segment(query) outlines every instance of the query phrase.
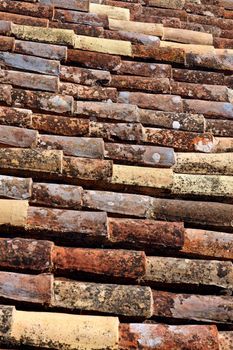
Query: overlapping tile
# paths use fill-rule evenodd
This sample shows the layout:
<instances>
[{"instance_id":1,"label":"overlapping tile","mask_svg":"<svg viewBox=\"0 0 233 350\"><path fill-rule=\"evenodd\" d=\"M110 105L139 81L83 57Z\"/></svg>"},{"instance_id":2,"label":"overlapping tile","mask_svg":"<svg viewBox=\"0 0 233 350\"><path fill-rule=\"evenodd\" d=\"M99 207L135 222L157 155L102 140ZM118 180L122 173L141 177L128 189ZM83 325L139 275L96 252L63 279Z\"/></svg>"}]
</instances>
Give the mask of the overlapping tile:
<instances>
[{"instance_id":1,"label":"overlapping tile","mask_svg":"<svg viewBox=\"0 0 233 350\"><path fill-rule=\"evenodd\" d=\"M104 0L100 2L51 0L0 1L0 282L0 322L0 337L4 347L34 346L61 349L143 349L232 350L232 297L233 275L232 264L233 176L232 172L233 132L232 122L233 8L231 0L207 1L164 0L130 1ZM98 316L81 316L82 312ZM69 329L64 328L64 322L69 322Z\"/></svg>"}]
</instances>

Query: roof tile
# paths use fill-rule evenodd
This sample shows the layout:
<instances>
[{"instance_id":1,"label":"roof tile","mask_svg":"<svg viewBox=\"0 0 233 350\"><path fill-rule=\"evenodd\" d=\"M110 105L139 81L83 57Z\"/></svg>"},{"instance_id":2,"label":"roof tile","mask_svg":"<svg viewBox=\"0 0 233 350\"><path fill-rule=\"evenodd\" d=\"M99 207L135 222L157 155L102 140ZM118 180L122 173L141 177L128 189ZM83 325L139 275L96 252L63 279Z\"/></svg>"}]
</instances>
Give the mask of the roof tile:
<instances>
[{"instance_id":1,"label":"roof tile","mask_svg":"<svg viewBox=\"0 0 233 350\"><path fill-rule=\"evenodd\" d=\"M16 169L21 171L28 170L35 172L46 172L51 173L58 174L62 172L62 151L52 150L23 149L19 148L0 148L0 169Z\"/></svg>"},{"instance_id":2,"label":"roof tile","mask_svg":"<svg viewBox=\"0 0 233 350\"><path fill-rule=\"evenodd\" d=\"M12 126L4 125L0 125L0 144L3 145L19 147L28 148L32 147L31 148L36 146L38 136L38 132L37 131L24 128L20 128Z\"/></svg>"},{"instance_id":3,"label":"roof tile","mask_svg":"<svg viewBox=\"0 0 233 350\"><path fill-rule=\"evenodd\" d=\"M40 0L41 5L42 4L49 5L54 5L55 7L69 9L80 11L88 11L89 9L89 1L85 0L69 0L69 2L68 2L65 0Z\"/></svg>"},{"instance_id":4,"label":"roof tile","mask_svg":"<svg viewBox=\"0 0 233 350\"><path fill-rule=\"evenodd\" d=\"M126 250L104 249L78 248L55 247L53 254L53 260L55 268L59 271L65 271L69 270L79 272L84 272L93 274L137 279L145 275L145 264L146 260L145 253L141 251Z\"/></svg>"},{"instance_id":5,"label":"roof tile","mask_svg":"<svg viewBox=\"0 0 233 350\"><path fill-rule=\"evenodd\" d=\"M52 266L51 255L53 243L45 240L38 241L33 239L13 238L14 239L6 238L0 238L0 249L1 253L0 258L0 265L4 268L22 271L25 270L40 272L48 271Z\"/></svg>"},{"instance_id":6,"label":"roof tile","mask_svg":"<svg viewBox=\"0 0 233 350\"><path fill-rule=\"evenodd\" d=\"M173 179L173 175L172 170L168 169L145 168L143 167L130 166L114 164L113 167L113 173L112 177L111 182L117 184L122 184L138 186L152 187L157 188L170 189L172 185Z\"/></svg>"},{"instance_id":7,"label":"roof tile","mask_svg":"<svg viewBox=\"0 0 233 350\"><path fill-rule=\"evenodd\" d=\"M68 281L64 281L56 279L54 282L54 299L52 303L52 306L65 308L74 310L74 309L115 314L127 316L144 317L151 317L152 313L152 294L149 287L127 285L105 284L85 282Z\"/></svg>"},{"instance_id":8,"label":"roof tile","mask_svg":"<svg viewBox=\"0 0 233 350\"><path fill-rule=\"evenodd\" d=\"M82 192L82 188L78 186L66 185L61 184L43 183L33 183L32 190L32 196L30 200L30 204L35 204L41 206L60 208L75 209L80 209L82 205L82 200L81 196Z\"/></svg>"},{"instance_id":9,"label":"roof tile","mask_svg":"<svg viewBox=\"0 0 233 350\"><path fill-rule=\"evenodd\" d=\"M205 260L185 259L165 257L159 257L151 256L147 258L147 264L145 278L146 281L151 281L165 283L165 284L169 283L180 284L178 283L197 285L214 286L227 289L232 285L233 272L232 263L229 261Z\"/></svg>"},{"instance_id":10,"label":"roof tile","mask_svg":"<svg viewBox=\"0 0 233 350\"><path fill-rule=\"evenodd\" d=\"M66 156L63 160L63 175L74 179L93 180L97 181L98 180L108 179L112 174L112 161L108 160L92 159L73 157Z\"/></svg>"},{"instance_id":11,"label":"roof tile","mask_svg":"<svg viewBox=\"0 0 233 350\"><path fill-rule=\"evenodd\" d=\"M28 178L18 178L10 176L0 175L0 196L4 198L23 199L27 199L31 196L32 192L32 179Z\"/></svg>"},{"instance_id":12,"label":"roof tile","mask_svg":"<svg viewBox=\"0 0 233 350\"><path fill-rule=\"evenodd\" d=\"M56 45L37 42L33 42L20 40L15 40L15 43L14 52L19 53L25 55L40 56L40 57L52 59L57 60L65 60L67 56L67 48L64 46L60 46Z\"/></svg>"}]
</instances>

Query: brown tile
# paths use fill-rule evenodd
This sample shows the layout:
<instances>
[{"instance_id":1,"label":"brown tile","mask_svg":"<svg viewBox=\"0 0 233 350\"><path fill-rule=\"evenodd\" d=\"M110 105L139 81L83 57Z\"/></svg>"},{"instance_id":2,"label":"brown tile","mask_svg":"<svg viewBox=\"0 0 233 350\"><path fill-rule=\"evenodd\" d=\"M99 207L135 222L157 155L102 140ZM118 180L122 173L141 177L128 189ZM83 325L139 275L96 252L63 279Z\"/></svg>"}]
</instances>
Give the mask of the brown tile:
<instances>
[{"instance_id":1,"label":"brown tile","mask_svg":"<svg viewBox=\"0 0 233 350\"><path fill-rule=\"evenodd\" d=\"M36 89L44 91L54 92L58 91L58 85L59 81L57 77L53 76L47 76L40 74L36 74L32 73L24 72L9 70L0 70L0 83L11 84L15 86L25 88L32 89Z\"/></svg>"},{"instance_id":2,"label":"brown tile","mask_svg":"<svg viewBox=\"0 0 233 350\"><path fill-rule=\"evenodd\" d=\"M64 22L68 22L72 23L89 25L93 26L102 27L108 28L108 17L105 15L100 15L93 13L85 13L71 10L63 9L55 9L55 11L54 20Z\"/></svg>"},{"instance_id":3,"label":"brown tile","mask_svg":"<svg viewBox=\"0 0 233 350\"><path fill-rule=\"evenodd\" d=\"M131 219L113 218L108 218L109 230L109 237L110 241L115 242L128 242L136 245L137 246L145 246L170 247L175 249L181 247L182 247L184 238L184 227L182 223L156 221L152 220Z\"/></svg>"},{"instance_id":4,"label":"brown tile","mask_svg":"<svg viewBox=\"0 0 233 350\"><path fill-rule=\"evenodd\" d=\"M0 36L0 50L3 51L12 51L14 48L15 43L15 39L11 37Z\"/></svg>"},{"instance_id":5,"label":"brown tile","mask_svg":"<svg viewBox=\"0 0 233 350\"><path fill-rule=\"evenodd\" d=\"M31 204L35 204L41 206L60 208L73 209L80 209L82 206L82 198L81 196L82 192L82 188L78 186L66 185L61 184L43 183L38 183L34 182L32 188L32 195L30 201Z\"/></svg>"},{"instance_id":6,"label":"brown tile","mask_svg":"<svg viewBox=\"0 0 233 350\"><path fill-rule=\"evenodd\" d=\"M231 204L227 204L215 202L194 201L175 199L162 199L156 198L152 200L151 215L154 219L158 219L172 221L183 221L188 224L192 224L204 226L217 228L217 227L226 229L227 230L232 230L232 211L233 207Z\"/></svg>"},{"instance_id":7,"label":"brown tile","mask_svg":"<svg viewBox=\"0 0 233 350\"><path fill-rule=\"evenodd\" d=\"M7 12L2 12L1 10L0 15L0 20L8 21L12 22L16 24L25 25L37 26L42 27L48 27L49 20L48 19L32 17L33 16L28 16L20 14L11 13Z\"/></svg>"},{"instance_id":8,"label":"brown tile","mask_svg":"<svg viewBox=\"0 0 233 350\"><path fill-rule=\"evenodd\" d=\"M149 77L162 78L170 78L171 76L171 66L167 64L149 63L145 62L133 61L123 61L122 59L121 63L113 70L118 74L129 74L133 75Z\"/></svg>"},{"instance_id":9,"label":"brown tile","mask_svg":"<svg viewBox=\"0 0 233 350\"><path fill-rule=\"evenodd\" d=\"M224 322L228 323L232 318L232 298L224 296L205 295L183 294L178 294L166 292L157 291L153 291L154 307L154 316L167 317L172 318L185 319L189 319L206 322Z\"/></svg>"},{"instance_id":10,"label":"brown tile","mask_svg":"<svg viewBox=\"0 0 233 350\"><path fill-rule=\"evenodd\" d=\"M0 296L2 300L10 300L16 302L25 302L35 304L50 304L51 300L52 290L52 279L51 275L42 274L40 275L35 275L21 274L9 272L4 272L0 271Z\"/></svg>"},{"instance_id":11,"label":"brown tile","mask_svg":"<svg viewBox=\"0 0 233 350\"><path fill-rule=\"evenodd\" d=\"M142 108L146 108L175 112L182 112L183 110L183 103L181 97L179 96L149 94L141 92L135 92L121 91L118 98L118 102L123 103L128 103L136 105Z\"/></svg>"},{"instance_id":12,"label":"brown tile","mask_svg":"<svg viewBox=\"0 0 233 350\"><path fill-rule=\"evenodd\" d=\"M28 128L32 128L32 112L29 110L16 108L0 106L0 124L3 125L9 125L23 127Z\"/></svg>"},{"instance_id":13,"label":"brown tile","mask_svg":"<svg viewBox=\"0 0 233 350\"><path fill-rule=\"evenodd\" d=\"M115 103L107 102L109 103L99 102L89 102L79 101L75 103L74 113L81 116L90 117L95 117L101 119L110 119L117 120L125 122L125 121L130 122L139 122L139 111L138 106L134 105Z\"/></svg>"},{"instance_id":14,"label":"brown tile","mask_svg":"<svg viewBox=\"0 0 233 350\"><path fill-rule=\"evenodd\" d=\"M217 258L220 259L233 259L233 252L232 248L233 244L233 239L232 234L222 232L218 232L206 230L194 229L185 229L184 240L184 244L180 252L197 256Z\"/></svg>"},{"instance_id":15,"label":"brown tile","mask_svg":"<svg viewBox=\"0 0 233 350\"><path fill-rule=\"evenodd\" d=\"M0 10L3 11L11 13L22 14L28 16L30 16L37 17L39 13L41 18L46 18L51 19L53 16L54 11L52 6L43 5L39 4L27 3L23 3L23 5L21 1L15 1L13 2L9 0L1 0L0 5Z\"/></svg>"},{"instance_id":16,"label":"brown tile","mask_svg":"<svg viewBox=\"0 0 233 350\"><path fill-rule=\"evenodd\" d=\"M148 211L150 207L150 201L151 201L150 197L142 195L122 193L103 191L88 190L84 190L82 197L83 203L83 207L99 210L106 211L110 213L114 213L127 215L131 216L146 217Z\"/></svg>"},{"instance_id":17,"label":"brown tile","mask_svg":"<svg viewBox=\"0 0 233 350\"><path fill-rule=\"evenodd\" d=\"M142 125L138 123L106 123L94 122L90 122L90 136L95 137L100 137L108 141L115 141L115 142L128 140L126 141L142 141Z\"/></svg>"},{"instance_id":18,"label":"brown tile","mask_svg":"<svg viewBox=\"0 0 233 350\"><path fill-rule=\"evenodd\" d=\"M89 69L77 67L69 66L61 66L60 73L60 79L64 81L75 83L77 84L88 85L92 86L93 85L104 85L110 81L111 80L111 76L109 72L108 71L104 71Z\"/></svg>"},{"instance_id":19,"label":"brown tile","mask_svg":"<svg viewBox=\"0 0 233 350\"><path fill-rule=\"evenodd\" d=\"M15 41L15 45L14 52L19 53L25 55L39 56L39 57L51 59L60 61L61 60L65 60L67 56L67 47L63 46L56 45L37 42L30 41L16 40Z\"/></svg>"},{"instance_id":20,"label":"brown tile","mask_svg":"<svg viewBox=\"0 0 233 350\"><path fill-rule=\"evenodd\" d=\"M161 146L172 147L178 150L183 151L198 151L208 153L214 151L214 142L213 135L209 133L198 133L190 132L175 130L164 129L152 128L144 128L144 142L146 142Z\"/></svg>"},{"instance_id":21,"label":"brown tile","mask_svg":"<svg viewBox=\"0 0 233 350\"><path fill-rule=\"evenodd\" d=\"M88 11L89 7L89 1L85 0L70 0L67 4L67 1L65 0L40 0L40 3L46 5L52 5L56 7L61 8L70 9L78 11Z\"/></svg>"},{"instance_id":22,"label":"brown tile","mask_svg":"<svg viewBox=\"0 0 233 350\"><path fill-rule=\"evenodd\" d=\"M170 82L168 78L144 78L139 76L117 75L112 75L111 82L107 85L109 86L117 88L119 90L123 90L127 89L132 91L133 90L139 90L152 92L169 93L170 91Z\"/></svg>"},{"instance_id":23,"label":"brown tile","mask_svg":"<svg viewBox=\"0 0 233 350\"><path fill-rule=\"evenodd\" d=\"M141 343L142 349L153 350L155 343L158 350L180 350L182 347L187 348L191 345L192 349L205 350L218 350L219 346L218 341L218 334L216 326L198 325L189 325L175 326L159 324L145 324L134 323L130 324L120 324L120 337L119 348L120 350L137 349L137 345Z\"/></svg>"},{"instance_id":24,"label":"brown tile","mask_svg":"<svg viewBox=\"0 0 233 350\"><path fill-rule=\"evenodd\" d=\"M224 118L231 119L233 118L233 105L230 103L218 102L212 101L192 100L184 100L184 108L186 112L197 113L201 113L205 115L205 116L216 117L220 117Z\"/></svg>"},{"instance_id":25,"label":"brown tile","mask_svg":"<svg viewBox=\"0 0 233 350\"><path fill-rule=\"evenodd\" d=\"M40 131L49 133L54 134L69 136L78 136L87 135L89 132L89 120L81 118L68 118L63 116L57 115L35 114L31 115L32 123L32 128ZM1 116L0 118L1 123ZM0 114L1 115L1 111Z\"/></svg>"},{"instance_id":26,"label":"brown tile","mask_svg":"<svg viewBox=\"0 0 233 350\"><path fill-rule=\"evenodd\" d=\"M58 149L62 150L65 155L69 155L78 157L91 158L95 158L100 159L104 158L104 144L103 140L99 138L75 137L60 136L52 135L40 135L38 139L38 147L44 149ZM0 128L1 131L1 125ZM1 136L0 139L1 142Z\"/></svg>"},{"instance_id":27,"label":"brown tile","mask_svg":"<svg viewBox=\"0 0 233 350\"><path fill-rule=\"evenodd\" d=\"M48 112L67 113L72 113L73 109L73 97L67 95L55 94L47 92L34 91L18 89L14 89L12 94L13 104L14 107L24 107Z\"/></svg>"},{"instance_id":28,"label":"brown tile","mask_svg":"<svg viewBox=\"0 0 233 350\"><path fill-rule=\"evenodd\" d=\"M118 94L116 89L111 87L107 88L98 86L90 86L80 85L72 83L61 82L59 85L59 92L66 95L73 96L76 100L80 99L91 100L110 100L116 103Z\"/></svg>"},{"instance_id":29,"label":"brown tile","mask_svg":"<svg viewBox=\"0 0 233 350\"><path fill-rule=\"evenodd\" d=\"M80 50L76 50L68 49L68 54L67 61L70 62L74 62L78 63L82 66L90 68L102 69L106 70L110 70L110 71L114 69L120 64L121 60L119 56L100 53L87 51L87 52Z\"/></svg>"},{"instance_id":30,"label":"brown tile","mask_svg":"<svg viewBox=\"0 0 233 350\"><path fill-rule=\"evenodd\" d=\"M126 250L95 249L85 248L71 248L55 247L53 254L53 262L56 269L60 271L76 271L109 276L129 278L137 279L142 277L145 272L145 253L140 251Z\"/></svg>"},{"instance_id":31,"label":"brown tile","mask_svg":"<svg viewBox=\"0 0 233 350\"><path fill-rule=\"evenodd\" d=\"M112 161L108 160L95 159L91 159L75 157L71 157L65 156L63 159L63 175L69 178L87 180L95 181L100 180L106 180L112 176Z\"/></svg>"},{"instance_id":32,"label":"brown tile","mask_svg":"<svg viewBox=\"0 0 233 350\"><path fill-rule=\"evenodd\" d=\"M49 271L52 267L51 254L53 243L45 240L40 240L17 238L9 239L11 238L0 238L0 249L1 253L0 258L0 266L7 269L20 271L25 270L40 272Z\"/></svg>"},{"instance_id":33,"label":"brown tile","mask_svg":"<svg viewBox=\"0 0 233 350\"><path fill-rule=\"evenodd\" d=\"M145 125L149 125L158 127L162 127L168 129L169 129L200 132L204 132L205 128L205 117L201 114L182 113L158 111L146 109L140 109L140 122Z\"/></svg>"},{"instance_id":34,"label":"brown tile","mask_svg":"<svg viewBox=\"0 0 233 350\"><path fill-rule=\"evenodd\" d=\"M151 146L135 145L131 145L112 143L105 143L105 157L114 160L136 164L147 165L158 167L171 167L175 162L175 157L174 150L171 148Z\"/></svg>"},{"instance_id":35,"label":"brown tile","mask_svg":"<svg viewBox=\"0 0 233 350\"><path fill-rule=\"evenodd\" d=\"M97 240L107 236L107 217L106 213L92 212L88 212L72 210L67 210L37 207L29 207L28 211L26 228L29 230L50 231L64 236L68 233L76 233L71 237L78 237L75 239L79 240L79 241L88 237L92 237L97 238Z\"/></svg>"}]
</instances>

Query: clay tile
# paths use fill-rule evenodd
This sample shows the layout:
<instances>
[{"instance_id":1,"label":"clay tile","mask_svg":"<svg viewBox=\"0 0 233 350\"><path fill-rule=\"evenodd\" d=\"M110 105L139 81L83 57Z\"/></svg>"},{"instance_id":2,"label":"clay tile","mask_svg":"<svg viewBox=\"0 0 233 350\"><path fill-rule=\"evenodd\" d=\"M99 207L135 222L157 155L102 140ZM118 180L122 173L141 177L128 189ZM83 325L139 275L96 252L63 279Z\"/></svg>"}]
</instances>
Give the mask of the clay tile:
<instances>
[{"instance_id":1,"label":"clay tile","mask_svg":"<svg viewBox=\"0 0 233 350\"><path fill-rule=\"evenodd\" d=\"M223 296L205 295L183 294L178 294L166 292L158 291L153 291L154 307L154 316L160 316L172 318L185 319L191 319L206 322L224 322L228 323L232 316L232 301L231 297Z\"/></svg>"},{"instance_id":2,"label":"clay tile","mask_svg":"<svg viewBox=\"0 0 233 350\"><path fill-rule=\"evenodd\" d=\"M156 221L152 220L131 219L113 218L108 218L109 230L109 237L110 241L115 242L128 242L133 244L137 246L147 246L151 245L156 247L166 247L177 248L182 247L184 238L184 228L182 223Z\"/></svg>"},{"instance_id":3,"label":"clay tile","mask_svg":"<svg viewBox=\"0 0 233 350\"><path fill-rule=\"evenodd\" d=\"M50 242L45 240L41 240L18 238L9 239L7 238L0 238L0 248L1 252L0 261L0 266L12 270L27 270L39 272L49 271L52 267L51 253L53 245L54 244Z\"/></svg>"},{"instance_id":4,"label":"clay tile","mask_svg":"<svg viewBox=\"0 0 233 350\"><path fill-rule=\"evenodd\" d=\"M138 344L140 344L141 348L147 350L153 350L155 345L158 350L180 350L182 347L187 349L191 343L191 346L200 350L219 350L218 333L216 326L196 325L189 325L175 326L160 324L145 324L133 323L131 324L120 324L119 332L120 332L119 348L122 350L126 350L130 348L136 349Z\"/></svg>"},{"instance_id":5,"label":"clay tile","mask_svg":"<svg viewBox=\"0 0 233 350\"><path fill-rule=\"evenodd\" d=\"M145 275L145 264L146 260L145 253L141 251L126 250L104 249L76 248L55 247L53 253L53 264L58 271L70 271L83 272L100 275L118 277L130 279L138 279Z\"/></svg>"},{"instance_id":6,"label":"clay tile","mask_svg":"<svg viewBox=\"0 0 233 350\"><path fill-rule=\"evenodd\" d=\"M0 296L2 300L6 299L8 300L24 302L35 304L50 304L51 300L52 284L52 276L44 274L39 275L35 275L21 274L9 272L4 272L0 271L0 281L1 285Z\"/></svg>"},{"instance_id":7,"label":"clay tile","mask_svg":"<svg viewBox=\"0 0 233 350\"><path fill-rule=\"evenodd\" d=\"M11 33L12 27L12 23L10 21L0 20L0 34L3 35L10 35Z\"/></svg>"},{"instance_id":8,"label":"clay tile","mask_svg":"<svg viewBox=\"0 0 233 350\"><path fill-rule=\"evenodd\" d=\"M53 307L61 307L74 310L74 309L98 312L111 313L109 314L139 317L151 317L152 313L152 295L150 287L127 285L105 284L85 282L69 281L71 280L63 281L55 278L54 283L54 296L52 304Z\"/></svg>"},{"instance_id":9,"label":"clay tile","mask_svg":"<svg viewBox=\"0 0 233 350\"><path fill-rule=\"evenodd\" d=\"M34 181L32 188L32 192L30 200L30 204L34 204L42 206L59 208L74 209L80 209L82 206L82 188L78 186L66 185L61 184L43 183L35 183Z\"/></svg>"},{"instance_id":10,"label":"clay tile","mask_svg":"<svg viewBox=\"0 0 233 350\"><path fill-rule=\"evenodd\" d=\"M62 172L62 158L63 154L62 151L54 150L41 150L33 149L11 148L0 148L0 157L1 161L0 168L3 169L23 171L41 172L58 174Z\"/></svg>"},{"instance_id":11,"label":"clay tile","mask_svg":"<svg viewBox=\"0 0 233 350\"><path fill-rule=\"evenodd\" d=\"M53 5L56 7L61 8L74 10L79 11L85 11L85 12L89 10L89 1L85 0L69 0L69 2L68 2L65 0L40 0L40 3L46 5Z\"/></svg>"},{"instance_id":12,"label":"clay tile","mask_svg":"<svg viewBox=\"0 0 233 350\"><path fill-rule=\"evenodd\" d=\"M129 21L130 19L130 13L129 9L121 7L111 6L103 4L94 3L90 3L89 10L92 14L93 13L100 15L106 15L109 17L107 18L112 18L120 20L125 20Z\"/></svg>"}]
</instances>

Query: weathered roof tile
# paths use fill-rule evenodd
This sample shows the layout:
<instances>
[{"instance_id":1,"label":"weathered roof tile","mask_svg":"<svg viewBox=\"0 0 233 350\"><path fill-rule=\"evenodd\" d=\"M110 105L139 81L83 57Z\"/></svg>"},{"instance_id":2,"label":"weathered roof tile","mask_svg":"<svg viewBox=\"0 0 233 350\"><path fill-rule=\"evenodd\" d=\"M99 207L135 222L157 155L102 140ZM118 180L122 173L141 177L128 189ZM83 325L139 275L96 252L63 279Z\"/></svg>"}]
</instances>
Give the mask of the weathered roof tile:
<instances>
[{"instance_id":1,"label":"weathered roof tile","mask_svg":"<svg viewBox=\"0 0 233 350\"><path fill-rule=\"evenodd\" d=\"M74 179L93 180L97 181L98 180L102 180L110 178L112 175L112 161L108 160L94 159L81 158L75 157L69 157L67 156L63 158L63 175Z\"/></svg>"},{"instance_id":2,"label":"weathered roof tile","mask_svg":"<svg viewBox=\"0 0 233 350\"><path fill-rule=\"evenodd\" d=\"M33 183L32 187L32 191L30 200L30 204L34 204L42 206L59 208L74 209L80 209L82 205L82 188L78 186L66 185L61 184L43 183Z\"/></svg>"},{"instance_id":3,"label":"weathered roof tile","mask_svg":"<svg viewBox=\"0 0 233 350\"><path fill-rule=\"evenodd\" d=\"M51 173L58 174L62 172L62 151L54 150L44 150L32 149L10 148L0 148L0 169L7 169L11 170L16 169L20 171L28 170L38 172L46 172Z\"/></svg>"},{"instance_id":4,"label":"weathered roof tile","mask_svg":"<svg viewBox=\"0 0 233 350\"><path fill-rule=\"evenodd\" d=\"M30 41L16 40L15 39L15 43L14 52L19 53L25 55L39 56L39 57L57 60L66 60L67 54L67 47L63 46L56 45L37 42Z\"/></svg>"},{"instance_id":5,"label":"weathered roof tile","mask_svg":"<svg viewBox=\"0 0 233 350\"><path fill-rule=\"evenodd\" d=\"M39 135L38 146L44 149L61 149L65 155L69 155L78 157L91 158L100 158L100 159L104 157L104 143L102 139L98 138L89 138L85 137L81 138L75 137L60 136L50 135ZM0 141L1 143L1 136ZM0 129L1 131L1 126Z\"/></svg>"},{"instance_id":6,"label":"weathered roof tile","mask_svg":"<svg viewBox=\"0 0 233 350\"><path fill-rule=\"evenodd\" d=\"M45 240L40 240L17 238L12 239L8 238L0 238L0 249L1 253L0 258L0 266L4 268L22 271L23 270L27 270L39 272L49 271L52 266L51 254L53 245L53 243Z\"/></svg>"},{"instance_id":7,"label":"weathered roof tile","mask_svg":"<svg viewBox=\"0 0 233 350\"><path fill-rule=\"evenodd\" d=\"M0 52L0 59L2 63L3 66L15 68L39 73L58 76L59 75L60 67L60 63L57 61L55 61L37 57L33 57L28 55L24 55L15 53L5 52Z\"/></svg>"},{"instance_id":8,"label":"weathered roof tile","mask_svg":"<svg viewBox=\"0 0 233 350\"><path fill-rule=\"evenodd\" d=\"M232 285L233 271L232 263L230 261L204 260L196 260L176 258L151 256L147 258L147 264L145 278L146 281L151 281L165 283L165 284L169 283L180 284L180 283L187 284L209 286L214 286L227 289Z\"/></svg>"},{"instance_id":9,"label":"weathered roof tile","mask_svg":"<svg viewBox=\"0 0 233 350\"><path fill-rule=\"evenodd\" d=\"M184 227L182 223L178 222L166 222L151 220L132 219L114 218L108 218L109 232L109 240L113 242L126 242L133 243L137 246L141 246L166 247L170 247L176 249L182 247L184 238Z\"/></svg>"},{"instance_id":10,"label":"weathered roof tile","mask_svg":"<svg viewBox=\"0 0 233 350\"><path fill-rule=\"evenodd\" d=\"M56 92L58 89L58 78L54 76L47 76L39 74L30 73L10 70L1 70L0 68L0 83L11 84L14 86L23 87L31 89L39 89L37 90Z\"/></svg>"},{"instance_id":11,"label":"weathered roof tile","mask_svg":"<svg viewBox=\"0 0 233 350\"><path fill-rule=\"evenodd\" d=\"M113 173L112 177L111 182L117 184L121 184L139 186L153 187L157 188L170 189L172 185L173 179L173 175L172 170L168 169L157 169L155 168L130 166L114 164L113 167Z\"/></svg>"},{"instance_id":12,"label":"weathered roof tile","mask_svg":"<svg viewBox=\"0 0 233 350\"><path fill-rule=\"evenodd\" d=\"M180 96L170 95L164 95L148 94L141 92L135 92L121 91L119 94L118 102L123 103L128 103L136 105L143 108L147 108L174 112L182 112L183 110L183 102Z\"/></svg>"},{"instance_id":13,"label":"weathered roof tile","mask_svg":"<svg viewBox=\"0 0 233 350\"><path fill-rule=\"evenodd\" d=\"M50 28L37 27L24 25L25 26L19 25L14 25L12 29L12 32L17 39L27 40L32 41L36 41L48 43L66 45L73 46L74 44L75 39L75 35L73 30L64 29Z\"/></svg>"},{"instance_id":14,"label":"weathered roof tile","mask_svg":"<svg viewBox=\"0 0 233 350\"><path fill-rule=\"evenodd\" d=\"M29 199L32 193L32 179L28 178L22 178L14 177L10 176L0 175L0 196L4 198L23 199Z\"/></svg>"},{"instance_id":15,"label":"weathered roof tile","mask_svg":"<svg viewBox=\"0 0 233 350\"><path fill-rule=\"evenodd\" d=\"M171 167L175 162L175 156L174 152L172 148L161 147L151 146L135 145L131 145L112 143L105 143L105 157L110 159L132 163L142 165L148 165L158 167Z\"/></svg>"},{"instance_id":16,"label":"weathered roof tile","mask_svg":"<svg viewBox=\"0 0 233 350\"><path fill-rule=\"evenodd\" d=\"M63 113L72 113L73 109L73 97L68 95L55 94L47 92L34 91L18 89L14 89L12 94L13 104L14 107L24 107L39 110L52 112Z\"/></svg>"},{"instance_id":17,"label":"weathered roof tile","mask_svg":"<svg viewBox=\"0 0 233 350\"><path fill-rule=\"evenodd\" d=\"M28 148L32 147L31 148L35 147L37 142L38 136L38 132L34 130L24 128L20 128L12 126L4 125L0 125L0 144L2 145L19 147Z\"/></svg>"},{"instance_id":18,"label":"weathered roof tile","mask_svg":"<svg viewBox=\"0 0 233 350\"><path fill-rule=\"evenodd\" d=\"M61 307L74 310L74 309L98 312L102 312L119 315L141 317L151 317L152 313L152 294L149 287L128 285L105 284L85 282L67 281L56 279L54 282L54 296L52 306L57 307Z\"/></svg>"},{"instance_id":19,"label":"weathered roof tile","mask_svg":"<svg viewBox=\"0 0 233 350\"><path fill-rule=\"evenodd\" d=\"M40 0L41 5L42 4L49 5L54 5L55 7L69 9L80 11L85 11L85 12L89 10L89 1L85 0L69 0L69 2L68 2L65 0Z\"/></svg>"}]
</instances>

